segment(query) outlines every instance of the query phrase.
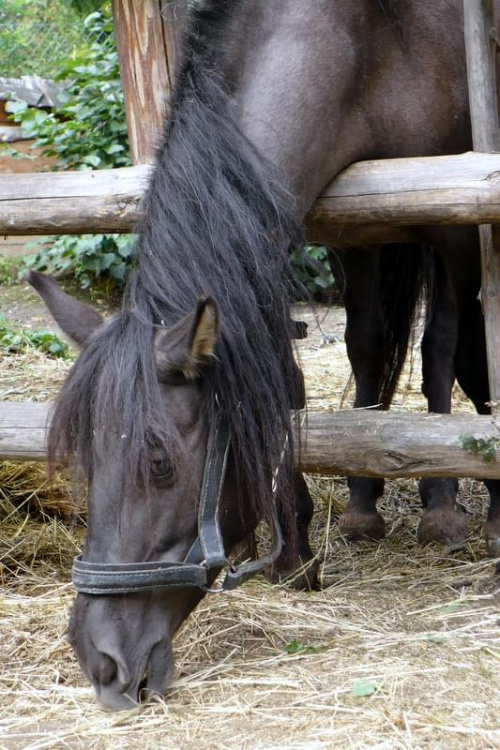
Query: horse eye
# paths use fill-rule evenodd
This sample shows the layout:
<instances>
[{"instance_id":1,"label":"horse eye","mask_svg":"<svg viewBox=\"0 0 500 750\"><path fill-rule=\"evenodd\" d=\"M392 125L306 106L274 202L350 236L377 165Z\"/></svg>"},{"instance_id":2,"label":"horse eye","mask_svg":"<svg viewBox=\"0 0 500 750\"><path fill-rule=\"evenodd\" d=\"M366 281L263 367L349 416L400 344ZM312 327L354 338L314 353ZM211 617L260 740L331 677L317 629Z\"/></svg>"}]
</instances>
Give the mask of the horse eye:
<instances>
[{"instance_id":1,"label":"horse eye","mask_svg":"<svg viewBox=\"0 0 500 750\"><path fill-rule=\"evenodd\" d=\"M152 479L155 483L155 484L163 486L171 484L174 478L174 471L171 465L166 461L155 461L152 465L151 471Z\"/></svg>"},{"instance_id":2,"label":"horse eye","mask_svg":"<svg viewBox=\"0 0 500 750\"><path fill-rule=\"evenodd\" d=\"M157 458L153 455L151 466L151 477L155 484L162 486L170 485L174 479L174 470L167 458L164 455Z\"/></svg>"}]
</instances>

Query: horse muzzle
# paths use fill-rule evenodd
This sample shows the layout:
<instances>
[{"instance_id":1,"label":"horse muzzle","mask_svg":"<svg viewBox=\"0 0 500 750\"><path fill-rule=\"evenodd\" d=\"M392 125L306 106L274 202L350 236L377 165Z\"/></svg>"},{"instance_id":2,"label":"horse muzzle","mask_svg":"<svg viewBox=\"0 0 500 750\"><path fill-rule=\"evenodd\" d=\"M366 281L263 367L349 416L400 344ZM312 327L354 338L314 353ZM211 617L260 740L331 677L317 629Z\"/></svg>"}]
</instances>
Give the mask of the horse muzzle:
<instances>
[{"instance_id":1,"label":"horse muzzle","mask_svg":"<svg viewBox=\"0 0 500 750\"><path fill-rule=\"evenodd\" d=\"M123 609L123 601L117 597L105 600L78 595L70 621L69 638L82 669L94 687L96 698L101 708L108 711L130 710L146 700L152 694L163 695L173 680L174 672L174 662L171 632L168 613L155 602L141 602L142 597L134 597L133 611ZM131 597L127 597L127 609L130 605Z\"/></svg>"}]
</instances>

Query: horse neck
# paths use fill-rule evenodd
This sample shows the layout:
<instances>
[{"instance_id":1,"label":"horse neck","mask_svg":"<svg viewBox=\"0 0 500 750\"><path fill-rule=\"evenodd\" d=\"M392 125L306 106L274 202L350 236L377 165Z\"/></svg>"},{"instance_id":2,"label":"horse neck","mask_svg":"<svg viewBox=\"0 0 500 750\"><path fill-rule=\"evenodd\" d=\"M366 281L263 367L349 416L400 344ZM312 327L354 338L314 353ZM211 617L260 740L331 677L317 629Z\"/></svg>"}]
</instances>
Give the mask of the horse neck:
<instances>
[{"instance_id":1,"label":"horse neck","mask_svg":"<svg viewBox=\"0 0 500 750\"><path fill-rule=\"evenodd\" d=\"M461 0L454 0L457 9L450 14L450 0L416 0L412 2L394 3L389 0L317 0L313 3L263 2L256 0L240 0L227 25L227 46L219 61L229 83L235 110L241 127L263 156L273 163L299 201L303 215L327 183L347 165L361 159L453 152L468 148L470 135L467 120L467 97L461 16ZM449 76L441 76L441 70L451 71Z\"/></svg>"}]
</instances>

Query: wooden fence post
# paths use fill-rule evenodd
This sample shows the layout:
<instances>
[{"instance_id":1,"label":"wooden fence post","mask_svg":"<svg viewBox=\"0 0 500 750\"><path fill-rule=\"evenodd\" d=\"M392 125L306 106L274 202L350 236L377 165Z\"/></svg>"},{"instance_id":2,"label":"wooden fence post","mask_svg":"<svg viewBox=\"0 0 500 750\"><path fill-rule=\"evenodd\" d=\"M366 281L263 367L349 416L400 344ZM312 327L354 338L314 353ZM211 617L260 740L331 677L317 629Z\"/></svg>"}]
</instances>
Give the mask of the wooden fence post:
<instances>
[{"instance_id":1,"label":"wooden fence post","mask_svg":"<svg viewBox=\"0 0 500 750\"><path fill-rule=\"evenodd\" d=\"M180 39L185 12L183 3L169 0L113 0L115 35L119 57L131 151L134 164L150 163L153 159L156 146L162 131L176 68L179 61Z\"/></svg>"},{"instance_id":2,"label":"wooden fence post","mask_svg":"<svg viewBox=\"0 0 500 750\"><path fill-rule=\"evenodd\" d=\"M493 0L464 0L464 20L470 108L474 149L477 151L492 152L498 151L500 144L495 68L495 58L498 44L493 4ZM490 390L490 397L494 412L500 413L500 225L479 225L481 249L482 277L481 300L485 322L486 341Z\"/></svg>"}]
</instances>

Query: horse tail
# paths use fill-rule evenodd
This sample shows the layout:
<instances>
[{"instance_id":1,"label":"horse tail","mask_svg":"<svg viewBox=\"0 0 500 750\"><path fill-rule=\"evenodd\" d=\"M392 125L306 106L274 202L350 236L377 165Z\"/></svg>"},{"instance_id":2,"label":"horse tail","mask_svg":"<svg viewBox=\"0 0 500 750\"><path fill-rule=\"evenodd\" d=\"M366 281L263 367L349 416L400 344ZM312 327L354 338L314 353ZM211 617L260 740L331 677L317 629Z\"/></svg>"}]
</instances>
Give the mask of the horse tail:
<instances>
[{"instance_id":1,"label":"horse tail","mask_svg":"<svg viewBox=\"0 0 500 750\"><path fill-rule=\"evenodd\" d=\"M434 290L435 254L432 248L426 245L398 244L383 247L380 254L380 299L383 317L385 334L385 369L380 394L380 402L383 409L388 409L398 384L414 331L423 304L428 308Z\"/></svg>"}]
</instances>

